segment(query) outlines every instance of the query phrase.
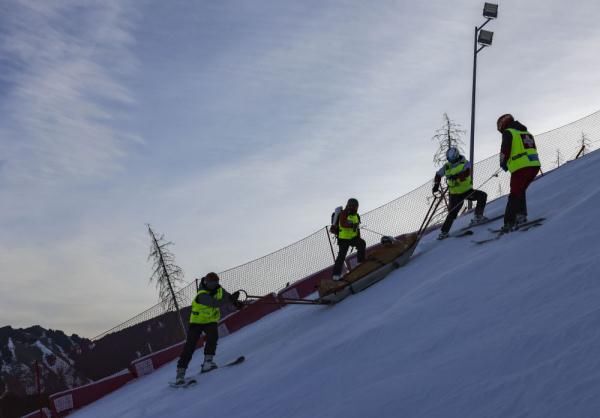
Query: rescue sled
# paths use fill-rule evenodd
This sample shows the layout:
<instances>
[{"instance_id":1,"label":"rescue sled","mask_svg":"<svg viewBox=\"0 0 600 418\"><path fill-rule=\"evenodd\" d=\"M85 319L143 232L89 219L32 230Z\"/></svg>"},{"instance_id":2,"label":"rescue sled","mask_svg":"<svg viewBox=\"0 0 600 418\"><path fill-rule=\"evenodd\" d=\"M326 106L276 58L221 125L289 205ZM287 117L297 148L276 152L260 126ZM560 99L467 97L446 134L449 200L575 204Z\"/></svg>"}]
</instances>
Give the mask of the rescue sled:
<instances>
[{"instance_id":1,"label":"rescue sled","mask_svg":"<svg viewBox=\"0 0 600 418\"><path fill-rule=\"evenodd\" d=\"M341 279L336 281L330 279L322 280L319 286L319 300L326 303L333 304L338 302L353 294L357 293L376 283L384 278L392 271L403 266L408 262L416 247L418 242L418 233L411 233L403 236L390 242L382 244L367 255L365 261L354 268Z\"/></svg>"}]
</instances>

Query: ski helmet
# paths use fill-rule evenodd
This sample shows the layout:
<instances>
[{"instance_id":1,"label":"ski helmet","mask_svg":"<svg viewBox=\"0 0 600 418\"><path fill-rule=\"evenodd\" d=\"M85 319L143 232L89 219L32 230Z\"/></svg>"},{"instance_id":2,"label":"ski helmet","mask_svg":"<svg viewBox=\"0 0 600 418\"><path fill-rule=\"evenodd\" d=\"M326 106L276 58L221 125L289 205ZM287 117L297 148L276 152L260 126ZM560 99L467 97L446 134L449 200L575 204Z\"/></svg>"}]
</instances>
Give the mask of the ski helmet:
<instances>
[{"instance_id":1,"label":"ski helmet","mask_svg":"<svg viewBox=\"0 0 600 418\"><path fill-rule=\"evenodd\" d=\"M508 114L504 114L498 118L497 123L497 129L499 132L503 132L506 127L509 123L514 122L514 119L512 115L507 113Z\"/></svg>"},{"instance_id":2,"label":"ski helmet","mask_svg":"<svg viewBox=\"0 0 600 418\"><path fill-rule=\"evenodd\" d=\"M209 272L205 277L206 280L209 281L214 281L219 282L220 279L219 278L217 274L213 272Z\"/></svg>"},{"instance_id":3,"label":"ski helmet","mask_svg":"<svg viewBox=\"0 0 600 418\"><path fill-rule=\"evenodd\" d=\"M201 282L202 286L203 286L208 289L214 289L218 287L219 283L219 278L217 274L213 272L209 272L206 276L202 278Z\"/></svg>"},{"instance_id":4,"label":"ski helmet","mask_svg":"<svg viewBox=\"0 0 600 418\"><path fill-rule=\"evenodd\" d=\"M350 198L347 202L347 206L352 206L358 208L359 204L358 200L355 198Z\"/></svg>"},{"instance_id":5,"label":"ski helmet","mask_svg":"<svg viewBox=\"0 0 600 418\"><path fill-rule=\"evenodd\" d=\"M446 157L448 161L448 162L453 163L459 160L461 156L459 150L455 147L450 147L446 152Z\"/></svg>"}]
</instances>

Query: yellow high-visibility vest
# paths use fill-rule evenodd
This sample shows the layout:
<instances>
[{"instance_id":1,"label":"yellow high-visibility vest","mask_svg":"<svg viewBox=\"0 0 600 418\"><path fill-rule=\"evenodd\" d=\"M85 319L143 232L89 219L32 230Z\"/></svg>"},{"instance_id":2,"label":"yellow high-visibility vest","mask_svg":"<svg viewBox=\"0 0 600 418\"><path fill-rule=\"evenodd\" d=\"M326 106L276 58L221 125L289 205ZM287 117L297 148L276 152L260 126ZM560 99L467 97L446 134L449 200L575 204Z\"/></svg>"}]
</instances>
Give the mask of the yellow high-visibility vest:
<instances>
[{"instance_id":1,"label":"yellow high-visibility vest","mask_svg":"<svg viewBox=\"0 0 600 418\"><path fill-rule=\"evenodd\" d=\"M342 226L340 221L339 226L339 232L338 239L344 239L349 240L355 238L358 234L358 228L354 229L355 228L347 228ZM354 224L359 224L359 218L358 214L351 214L347 216L348 220Z\"/></svg>"},{"instance_id":2,"label":"yellow high-visibility vest","mask_svg":"<svg viewBox=\"0 0 600 418\"><path fill-rule=\"evenodd\" d=\"M221 315L219 307L212 307L200 304L196 302L195 297L192 304L190 319L190 323L195 324L204 324L216 322L220 320ZM213 297L218 300L222 300L223 296L223 289L219 288L216 293ZM203 289L198 292L197 295L204 294L209 294L208 291Z\"/></svg>"},{"instance_id":3,"label":"yellow high-visibility vest","mask_svg":"<svg viewBox=\"0 0 600 418\"><path fill-rule=\"evenodd\" d=\"M462 158L456 165L453 165L449 162L445 164L445 174L449 192L451 194L462 194L467 192L471 190L473 185L472 176L470 175L463 180L458 179L458 175L464 171L467 163L466 159Z\"/></svg>"},{"instance_id":4,"label":"yellow high-visibility vest","mask_svg":"<svg viewBox=\"0 0 600 418\"><path fill-rule=\"evenodd\" d=\"M510 174L520 169L527 167L540 167L541 165L533 137L528 131L521 131L514 129L506 129L511 133L512 137L511 153L508 159L507 164Z\"/></svg>"}]
</instances>

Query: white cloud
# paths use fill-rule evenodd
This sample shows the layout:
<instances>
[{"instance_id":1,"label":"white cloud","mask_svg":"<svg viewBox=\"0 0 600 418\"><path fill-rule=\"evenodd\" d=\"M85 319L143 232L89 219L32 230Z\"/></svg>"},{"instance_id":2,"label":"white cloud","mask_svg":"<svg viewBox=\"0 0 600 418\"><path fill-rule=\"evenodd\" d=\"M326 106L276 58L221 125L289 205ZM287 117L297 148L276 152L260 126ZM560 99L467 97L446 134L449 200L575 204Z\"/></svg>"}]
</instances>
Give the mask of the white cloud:
<instances>
[{"instance_id":1,"label":"white cloud","mask_svg":"<svg viewBox=\"0 0 600 418\"><path fill-rule=\"evenodd\" d=\"M16 69L4 71L9 86L3 105L6 110L3 119L5 127L0 140L7 152L4 184L30 185L37 183L50 183L59 184L83 178L92 179L109 175L117 169L126 147L132 136L119 129L120 107L131 105L134 100L121 77L130 73L135 66L130 51L133 40L127 31L130 25L128 12L116 2L108 2L85 8L78 1L38 2L31 1L10 5L10 16L0 48L0 53L8 58Z\"/></svg>"},{"instance_id":2,"label":"white cloud","mask_svg":"<svg viewBox=\"0 0 600 418\"><path fill-rule=\"evenodd\" d=\"M136 3L136 12L117 0L84 4L74 0L59 2L21 2L11 10L10 22L2 27L0 52L12 60L0 77L9 87L0 101L1 143L0 178L9 198L0 200L2 277L20 277L20 297L0 301L0 306L12 306L16 313L32 299L41 305L46 301L31 297L47 276L59 278L48 297L56 302L52 326L102 331L140 311L157 301L153 289L145 284L149 271L144 223L149 222L175 244L174 252L188 280L207 271L226 269L284 246L324 226L332 209L353 195L361 200L361 210L368 211L431 179L434 171L431 159L435 146L430 140L445 113L469 130L473 26L481 22L481 3L435 1L420 3L385 1L374 4L351 0L292 2L261 0L249 2L189 2L189 8L174 8L169 2ZM479 56L476 159L497 153L496 116L511 111L536 133L566 123L597 109L598 58L592 53L600 35L594 20L600 6L590 0L581 2L578 9L559 1L526 3L507 0L500 5L500 18L486 27L495 32L494 45ZM78 301L90 299L85 312L62 295L75 288ZM105 299L123 307L123 311L107 308ZM142 141L125 126L139 128ZM25 310L18 321L27 321Z\"/></svg>"}]
</instances>

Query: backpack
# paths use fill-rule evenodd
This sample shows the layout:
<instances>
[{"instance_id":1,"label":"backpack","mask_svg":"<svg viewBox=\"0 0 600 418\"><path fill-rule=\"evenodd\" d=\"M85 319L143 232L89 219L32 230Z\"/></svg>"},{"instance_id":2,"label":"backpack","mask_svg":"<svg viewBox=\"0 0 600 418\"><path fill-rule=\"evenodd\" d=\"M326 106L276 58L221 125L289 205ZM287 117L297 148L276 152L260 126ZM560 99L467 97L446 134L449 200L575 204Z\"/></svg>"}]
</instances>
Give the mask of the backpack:
<instances>
[{"instance_id":1,"label":"backpack","mask_svg":"<svg viewBox=\"0 0 600 418\"><path fill-rule=\"evenodd\" d=\"M336 208L335 208L334 212L331 215L331 223L329 229L330 233L331 233L337 237L339 234L339 217L344 207L340 206Z\"/></svg>"}]
</instances>

